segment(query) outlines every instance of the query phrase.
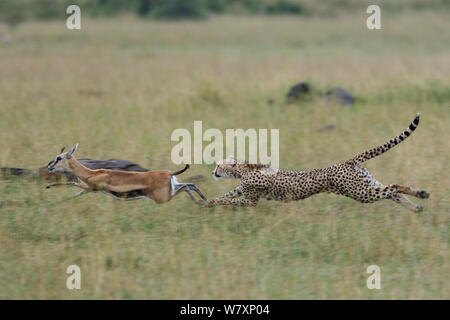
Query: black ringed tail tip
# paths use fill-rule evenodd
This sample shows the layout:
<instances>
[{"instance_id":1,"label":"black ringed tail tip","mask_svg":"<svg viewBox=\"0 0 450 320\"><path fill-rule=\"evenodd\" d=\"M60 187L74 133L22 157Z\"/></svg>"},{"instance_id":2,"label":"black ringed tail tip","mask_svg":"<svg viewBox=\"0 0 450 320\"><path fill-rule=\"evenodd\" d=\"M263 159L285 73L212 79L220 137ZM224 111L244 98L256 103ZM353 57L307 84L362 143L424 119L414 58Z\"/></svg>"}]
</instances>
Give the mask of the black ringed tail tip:
<instances>
[{"instance_id":1,"label":"black ringed tail tip","mask_svg":"<svg viewBox=\"0 0 450 320\"><path fill-rule=\"evenodd\" d=\"M413 121L410 123L409 127L400 134L393 139L383 145L369 150L355 157L350 161L362 162L366 161L377 156L382 154L398 144L403 141L410 136L412 132L416 129L419 123L420 113L417 113Z\"/></svg>"},{"instance_id":2,"label":"black ringed tail tip","mask_svg":"<svg viewBox=\"0 0 450 320\"><path fill-rule=\"evenodd\" d=\"M414 131L418 125L419 123L420 117L420 113L417 113L416 116L411 124L410 123L409 130ZM405 133L406 135L406 130Z\"/></svg>"}]
</instances>

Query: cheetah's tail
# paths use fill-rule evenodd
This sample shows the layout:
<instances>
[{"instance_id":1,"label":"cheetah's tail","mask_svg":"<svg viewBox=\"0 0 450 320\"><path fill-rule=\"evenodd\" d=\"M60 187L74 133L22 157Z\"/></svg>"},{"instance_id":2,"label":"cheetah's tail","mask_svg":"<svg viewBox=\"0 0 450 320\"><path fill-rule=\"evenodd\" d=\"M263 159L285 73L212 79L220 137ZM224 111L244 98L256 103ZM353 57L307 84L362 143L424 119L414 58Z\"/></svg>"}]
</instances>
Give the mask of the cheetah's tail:
<instances>
[{"instance_id":1,"label":"cheetah's tail","mask_svg":"<svg viewBox=\"0 0 450 320\"><path fill-rule=\"evenodd\" d=\"M365 153L360 154L349 161L350 162L356 162L361 163L380 155L389 150L404 140L415 130L419 123L420 113L417 113L413 121L406 130L399 135L389 141L383 145L369 150L364 152Z\"/></svg>"}]
</instances>

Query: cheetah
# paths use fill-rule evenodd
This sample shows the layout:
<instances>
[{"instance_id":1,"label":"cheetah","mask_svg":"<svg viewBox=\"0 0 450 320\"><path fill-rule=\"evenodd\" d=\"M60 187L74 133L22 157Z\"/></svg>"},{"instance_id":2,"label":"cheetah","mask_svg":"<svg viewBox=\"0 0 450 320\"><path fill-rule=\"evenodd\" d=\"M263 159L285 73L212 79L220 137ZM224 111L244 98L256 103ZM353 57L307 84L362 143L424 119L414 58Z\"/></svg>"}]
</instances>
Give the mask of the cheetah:
<instances>
[{"instance_id":1,"label":"cheetah","mask_svg":"<svg viewBox=\"0 0 450 320\"><path fill-rule=\"evenodd\" d=\"M366 161L382 154L406 139L415 130L419 123L420 114L418 113L408 128L403 132L383 145L369 150L345 162L336 164L329 167L305 171L296 171L276 170L266 165L252 164L236 160L231 157L218 162L213 174L216 179L230 178L240 179L240 185L236 188L217 198L209 199L203 202L203 206L210 207L221 205L250 206L256 206L261 198L269 200L284 201L301 200L319 193L326 192L346 196L362 203L371 203L383 199L390 199L402 205L413 212L419 212L423 210L422 206L415 204L408 199L405 194L424 199L429 197L429 193L424 190L415 190L409 187L395 184L384 185L376 180L361 164Z\"/></svg>"}]
</instances>

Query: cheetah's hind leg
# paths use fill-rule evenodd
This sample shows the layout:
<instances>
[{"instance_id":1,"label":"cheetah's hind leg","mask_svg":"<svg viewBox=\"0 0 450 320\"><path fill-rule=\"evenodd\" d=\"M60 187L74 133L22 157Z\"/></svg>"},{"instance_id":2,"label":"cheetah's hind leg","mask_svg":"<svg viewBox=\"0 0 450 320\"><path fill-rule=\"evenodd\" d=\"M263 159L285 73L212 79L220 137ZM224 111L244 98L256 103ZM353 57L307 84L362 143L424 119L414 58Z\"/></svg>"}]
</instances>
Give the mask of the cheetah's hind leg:
<instances>
[{"instance_id":1,"label":"cheetah's hind leg","mask_svg":"<svg viewBox=\"0 0 450 320\"><path fill-rule=\"evenodd\" d=\"M410 201L407 197L402 194L395 194L392 198L392 200L398 203L399 203L408 209L414 212L420 212L423 210L423 206L414 204L414 203Z\"/></svg>"},{"instance_id":2,"label":"cheetah's hind leg","mask_svg":"<svg viewBox=\"0 0 450 320\"><path fill-rule=\"evenodd\" d=\"M408 187L392 184L384 188L385 189L381 192L385 192L385 198L389 198L398 203L402 205L411 211L416 212L420 212L423 210L423 206L415 204L407 198L404 194L412 195L418 198L428 198L429 194L424 190L414 190Z\"/></svg>"},{"instance_id":3,"label":"cheetah's hind leg","mask_svg":"<svg viewBox=\"0 0 450 320\"><path fill-rule=\"evenodd\" d=\"M393 185L393 186L397 191L397 192L414 196L415 197L424 199L429 198L429 193L424 190L415 190L409 187L397 185Z\"/></svg>"},{"instance_id":4,"label":"cheetah's hind leg","mask_svg":"<svg viewBox=\"0 0 450 320\"><path fill-rule=\"evenodd\" d=\"M423 207L415 204L408 199L404 194L407 194L415 196L419 198L428 198L429 194L424 190L418 191L413 190L408 187L404 187L396 185L388 185L388 186L369 188L369 194L365 196L367 199L362 200L356 199L362 202L372 202L377 201L383 199L390 199L402 205L409 210L415 212L421 212L423 209Z\"/></svg>"}]
</instances>

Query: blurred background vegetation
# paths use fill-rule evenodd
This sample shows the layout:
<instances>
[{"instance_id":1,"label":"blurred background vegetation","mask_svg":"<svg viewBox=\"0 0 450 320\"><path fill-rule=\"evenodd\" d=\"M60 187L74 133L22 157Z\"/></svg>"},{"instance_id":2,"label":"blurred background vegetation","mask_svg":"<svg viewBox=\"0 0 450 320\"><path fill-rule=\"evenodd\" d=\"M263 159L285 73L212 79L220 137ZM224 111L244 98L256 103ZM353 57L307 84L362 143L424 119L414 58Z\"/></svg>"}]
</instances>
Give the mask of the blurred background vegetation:
<instances>
[{"instance_id":1,"label":"blurred background vegetation","mask_svg":"<svg viewBox=\"0 0 450 320\"><path fill-rule=\"evenodd\" d=\"M1 0L0 5L0 20L12 26L29 19L59 19L66 16L66 7L72 4L78 4L82 9L82 13L93 17L106 16L112 16L122 14L135 14L143 18L162 19L204 19L211 15L218 14L261 14L276 15L283 14L313 16L335 15L343 12L348 13L359 9L370 4L382 4L384 11L397 12L408 10L449 10L450 0L400 0L388 2L361 0L333 0L325 1L303 0Z\"/></svg>"}]
</instances>

